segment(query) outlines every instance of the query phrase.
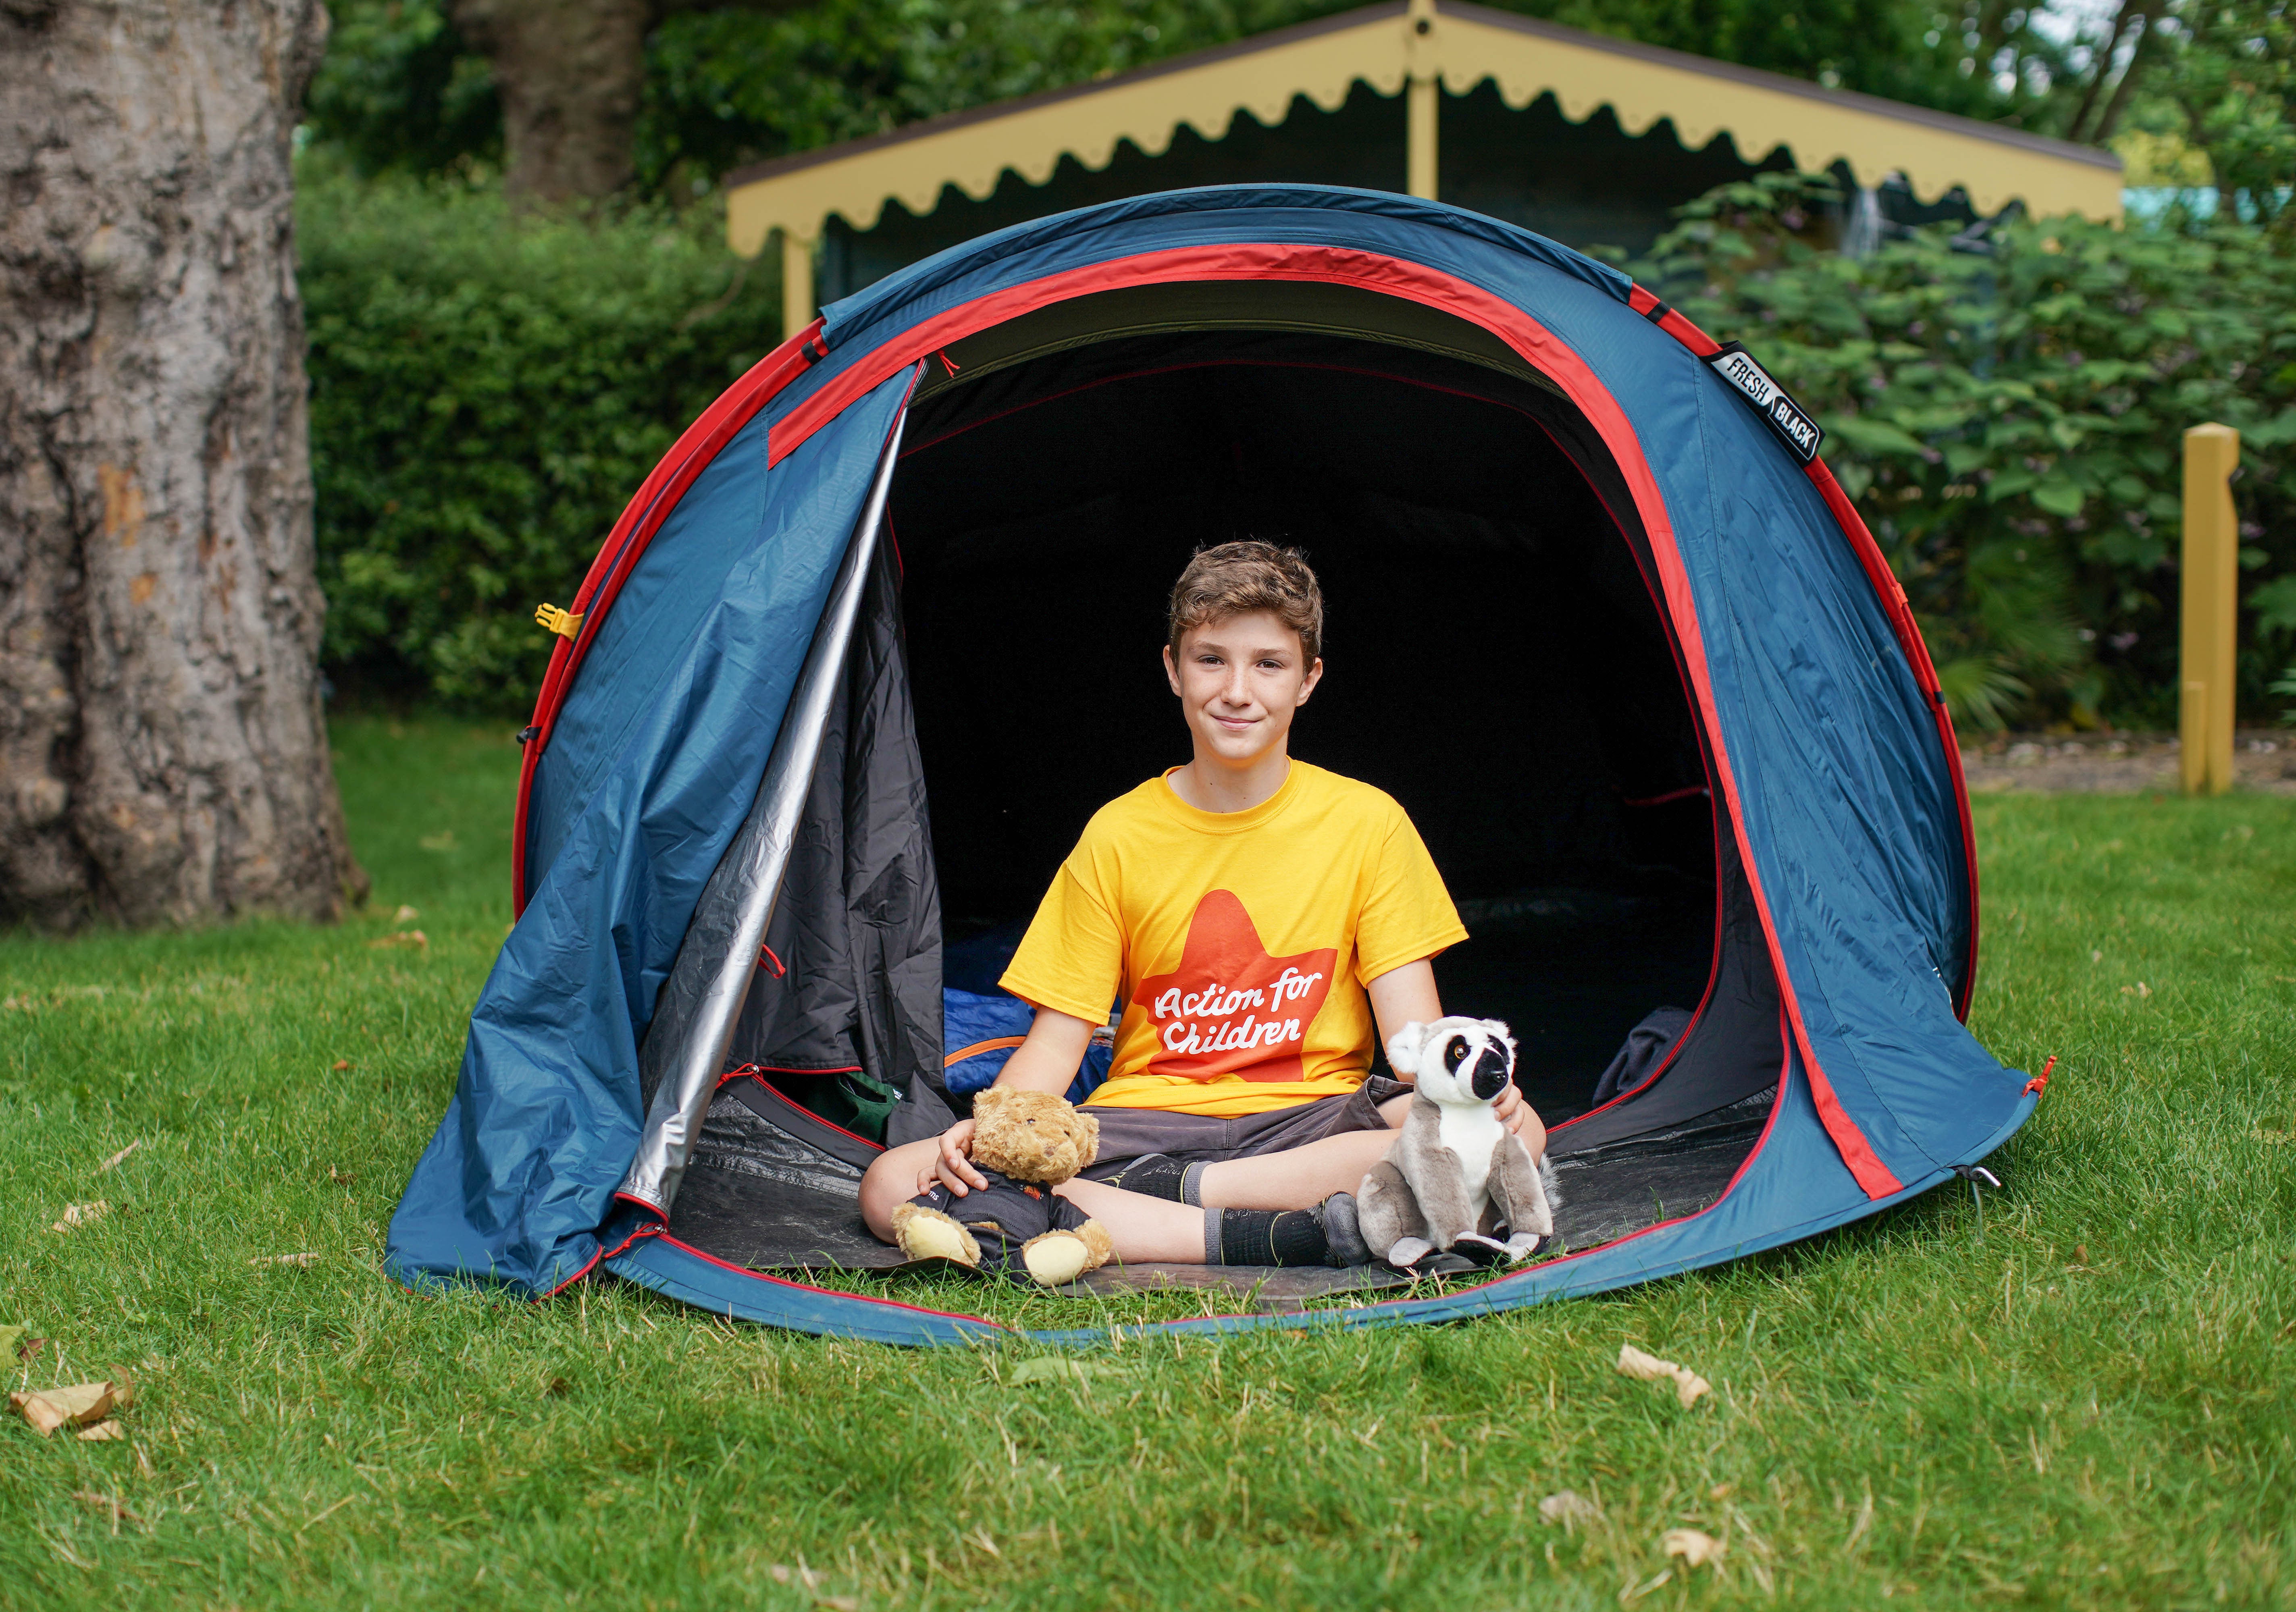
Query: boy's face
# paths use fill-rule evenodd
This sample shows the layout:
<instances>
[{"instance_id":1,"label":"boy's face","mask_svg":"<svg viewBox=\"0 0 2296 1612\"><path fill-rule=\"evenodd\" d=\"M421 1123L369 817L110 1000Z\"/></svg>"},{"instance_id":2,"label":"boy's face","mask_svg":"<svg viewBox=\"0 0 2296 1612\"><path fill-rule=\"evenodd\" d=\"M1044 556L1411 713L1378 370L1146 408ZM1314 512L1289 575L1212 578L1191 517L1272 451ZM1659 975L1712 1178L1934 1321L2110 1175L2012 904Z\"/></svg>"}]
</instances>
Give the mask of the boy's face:
<instances>
[{"instance_id":1,"label":"boy's face","mask_svg":"<svg viewBox=\"0 0 2296 1612\"><path fill-rule=\"evenodd\" d=\"M1305 703L1321 675L1321 659L1308 663L1300 635L1272 612L1259 611L1213 620L1185 632L1177 656L1168 644L1163 654L1171 687L1179 698L1201 756L1208 753L1234 765L1254 761L1284 741L1296 710Z\"/></svg>"}]
</instances>

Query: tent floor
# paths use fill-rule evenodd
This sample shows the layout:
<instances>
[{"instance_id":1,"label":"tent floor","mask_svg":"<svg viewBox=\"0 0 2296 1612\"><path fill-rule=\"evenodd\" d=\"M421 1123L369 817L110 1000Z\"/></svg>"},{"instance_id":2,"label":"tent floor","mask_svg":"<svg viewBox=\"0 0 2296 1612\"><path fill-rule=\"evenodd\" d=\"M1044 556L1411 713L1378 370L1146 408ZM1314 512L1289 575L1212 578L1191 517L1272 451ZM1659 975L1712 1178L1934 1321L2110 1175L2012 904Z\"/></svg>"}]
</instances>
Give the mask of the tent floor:
<instances>
[{"instance_id":1,"label":"tent floor","mask_svg":"<svg viewBox=\"0 0 2296 1612\"><path fill-rule=\"evenodd\" d=\"M797 1277L831 1270L892 1273L909 1267L899 1250L879 1242L864 1225L857 1210L858 1169L824 1157L737 1158L720 1151L722 1164L697 1162L687 1171L668 1230L678 1240L734 1265ZM1755 1144L1768 1117L1773 1094L1766 1092L1665 1133L1574 1155L1557 1151L1554 1163L1562 1194L1556 1231L1562 1248L1580 1251L1706 1208L1718 1199ZM1146 1264L1105 1267L1063 1291L1082 1297L1185 1289L1227 1295L1239 1302L1279 1310L1325 1295L1406 1286L1409 1278L1385 1268L1219 1267Z\"/></svg>"},{"instance_id":2,"label":"tent floor","mask_svg":"<svg viewBox=\"0 0 2296 1612\"><path fill-rule=\"evenodd\" d=\"M676 1199L669 1226L669 1234L724 1261L750 1269L795 1272L808 1270L892 1271L907 1263L899 1249L882 1243L869 1232L858 1210L858 1171L846 1191L829 1184L775 1180L770 1191L761 1191L757 1179L732 1170L690 1166Z\"/></svg>"},{"instance_id":3,"label":"tent floor","mask_svg":"<svg viewBox=\"0 0 2296 1612\"><path fill-rule=\"evenodd\" d=\"M796 1277L832 1270L896 1272L913 1268L898 1249L880 1243L863 1224L853 1200L835 1191L780 1181L771 1197L758 1191L755 1180L733 1170L691 1167L679 1191L670 1231L678 1240L747 1268ZM1215 1267L1152 1264L1129 1266L1109 1265L1062 1290L1075 1297L1101 1297L1181 1289L1226 1292L1242 1299L1296 1300L1339 1291L1405 1285L1410 1279L1384 1268Z\"/></svg>"},{"instance_id":4,"label":"tent floor","mask_svg":"<svg viewBox=\"0 0 2296 1612\"><path fill-rule=\"evenodd\" d=\"M1563 1200L1557 1213L1557 1232L1566 1248L1577 1252L1702 1210L1718 1201L1760 1138L1774 1101L1775 1091L1766 1091L1668 1131L1576 1154L1566 1153L1570 1132L1558 1135L1553 1158Z\"/></svg>"}]
</instances>

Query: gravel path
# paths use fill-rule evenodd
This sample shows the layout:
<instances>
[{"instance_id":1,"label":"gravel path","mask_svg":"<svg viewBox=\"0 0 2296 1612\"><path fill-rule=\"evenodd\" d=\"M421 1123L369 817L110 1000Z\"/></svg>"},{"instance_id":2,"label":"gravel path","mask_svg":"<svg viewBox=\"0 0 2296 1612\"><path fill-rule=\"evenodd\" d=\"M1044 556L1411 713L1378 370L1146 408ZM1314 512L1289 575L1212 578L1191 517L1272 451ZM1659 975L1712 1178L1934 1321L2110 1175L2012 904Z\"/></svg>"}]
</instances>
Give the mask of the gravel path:
<instances>
[{"instance_id":1,"label":"gravel path","mask_svg":"<svg viewBox=\"0 0 2296 1612\"><path fill-rule=\"evenodd\" d=\"M2126 732L2109 735L2005 734L1963 749L1963 763L1972 793L2046 792L2134 793L2179 789L2178 741L2174 734ZM2242 730L2236 736L2234 758L2235 788L2246 791L2296 795L2296 728Z\"/></svg>"}]
</instances>

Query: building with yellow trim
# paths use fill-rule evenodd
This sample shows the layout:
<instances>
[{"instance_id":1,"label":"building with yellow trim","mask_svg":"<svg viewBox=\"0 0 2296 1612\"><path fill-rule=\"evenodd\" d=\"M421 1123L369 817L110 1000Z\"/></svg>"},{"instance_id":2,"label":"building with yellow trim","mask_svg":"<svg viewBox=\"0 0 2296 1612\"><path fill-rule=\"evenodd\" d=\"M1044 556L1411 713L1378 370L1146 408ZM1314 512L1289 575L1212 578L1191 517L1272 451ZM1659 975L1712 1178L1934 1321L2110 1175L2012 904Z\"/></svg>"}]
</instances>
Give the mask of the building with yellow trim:
<instances>
[{"instance_id":1,"label":"building with yellow trim","mask_svg":"<svg viewBox=\"0 0 2296 1612\"><path fill-rule=\"evenodd\" d=\"M832 300L931 252L1016 222L1123 196L1204 184L1291 181L1349 184L1444 199L1579 246L1644 247L1664 225L1668 210L1718 184L1767 168L1834 169L1873 211L1884 187L1896 217L1988 217L2015 202L2035 214L2120 217L2121 163L2109 151L1692 55L1619 40L1456 0L1390 0L1074 87L1018 99L762 164L728 176L728 241L746 258L781 240L787 330L810 319L817 294Z\"/></svg>"}]
</instances>

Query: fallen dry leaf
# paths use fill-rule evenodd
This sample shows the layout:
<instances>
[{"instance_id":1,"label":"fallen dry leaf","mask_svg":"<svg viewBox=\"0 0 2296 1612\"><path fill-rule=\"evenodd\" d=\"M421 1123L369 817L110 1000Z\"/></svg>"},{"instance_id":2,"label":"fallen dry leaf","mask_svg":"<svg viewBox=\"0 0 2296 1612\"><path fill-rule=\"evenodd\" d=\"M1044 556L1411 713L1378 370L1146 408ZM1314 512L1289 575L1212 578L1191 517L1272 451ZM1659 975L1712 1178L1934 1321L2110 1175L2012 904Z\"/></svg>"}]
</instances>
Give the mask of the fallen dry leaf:
<instances>
[{"instance_id":1,"label":"fallen dry leaf","mask_svg":"<svg viewBox=\"0 0 2296 1612\"><path fill-rule=\"evenodd\" d=\"M67 1426L83 1426L103 1420L111 1411L133 1403L133 1386L124 1379L36 1390L11 1392L10 1403L45 1437Z\"/></svg>"},{"instance_id":2,"label":"fallen dry leaf","mask_svg":"<svg viewBox=\"0 0 2296 1612\"><path fill-rule=\"evenodd\" d=\"M1538 1512L1544 1521L1550 1525L1560 1522L1569 1527L1581 1521L1593 1521L1600 1516L1599 1508L1592 1502L1572 1491L1565 1490L1548 1496L1538 1503Z\"/></svg>"},{"instance_id":3,"label":"fallen dry leaf","mask_svg":"<svg viewBox=\"0 0 2296 1612\"><path fill-rule=\"evenodd\" d=\"M108 1418L80 1428L78 1438L88 1442L106 1442L125 1439L127 1435L123 1426L118 1420Z\"/></svg>"},{"instance_id":4,"label":"fallen dry leaf","mask_svg":"<svg viewBox=\"0 0 2296 1612\"><path fill-rule=\"evenodd\" d=\"M401 948L416 949L428 948L428 937L421 929L412 929L372 939L365 944L371 948Z\"/></svg>"},{"instance_id":5,"label":"fallen dry leaf","mask_svg":"<svg viewBox=\"0 0 2296 1612\"><path fill-rule=\"evenodd\" d=\"M248 1261L251 1268L268 1265L291 1265L308 1267L321 1256L316 1252L299 1252L264 1256L258 1256Z\"/></svg>"},{"instance_id":6,"label":"fallen dry leaf","mask_svg":"<svg viewBox=\"0 0 2296 1612\"><path fill-rule=\"evenodd\" d=\"M93 1223L109 1212L108 1201L100 1199L87 1204L69 1204L62 1217L52 1225L52 1231L60 1233Z\"/></svg>"},{"instance_id":7,"label":"fallen dry leaf","mask_svg":"<svg viewBox=\"0 0 2296 1612\"><path fill-rule=\"evenodd\" d=\"M1620 1373L1644 1380L1670 1379L1677 1368L1672 1362L1660 1360L1630 1345L1622 1345L1616 1368Z\"/></svg>"},{"instance_id":8,"label":"fallen dry leaf","mask_svg":"<svg viewBox=\"0 0 2296 1612\"><path fill-rule=\"evenodd\" d=\"M400 904L395 913L392 921L399 925L411 924L419 919L420 914L416 908L408 904Z\"/></svg>"},{"instance_id":9,"label":"fallen dry leaf","mask_svg":"<svg viewBox=\"0 0 2296 1612\"><path fill-rule=\"evenodd\" d=\"M333 1072L342 1072L351 1070L354 1067L350 1060L339 1060L332 1066Z\"/></svg>"},{"instance_id":10,"label":"fallen dry leaf","mask_svg":"<svg viewBox=\"0 0 2296 1612\"><path fill-rule=\"evenodd\" d=\"M32 1360L47 1346L50 1340L43 1337L31 1337L24 1339L16 1348L14 1352L18 1360L27 1362Z\"/></svg>"},{"instance_id":11,"label":"fallen dry leaf","mask_svg":"<svg viewBox=\"0 0 2296 1612\"><path fill-rule=\"evenodd\" d=\"M1714 1485L1710 1487L1708 1493L1710 1499L1718 1501L1727 1498L1734 1491L1735 1484L1725 1482Z\"/></svg>"},{"instance_id":12,"label":"fallen dry leaf","mask_svg":"<svg viewBox=\"0 0 2296 1612\"><path fill-rule=\"evenodd\" d=\"M1694 1404L1699 1398L1711 1392L1710 1384L1697 1374L1672 1362L1659 1359L1630 1345L1621 1345L1616 1369L1622 1374L1643 1380L1671 1380L1675 1385L1679 1403L1685 1409Z\"/></svg>"},{"instance_id":13,"label":"fallen dry leaf","mask_svg":"<svg viewBox=\"0 0 2296 1612\"><path fill-rule=\"evenodd\" d=\"M140 1139L133 1141L107 1158L99 1166L98 1174L109 1173L145 1144Z\"/></svg>"},{"instance_id":14,"label":"fallen dry leaf","mask_svg":"<svg viewBox=\"0 0 2296 1612\"><path fill-rule=\"evenodd\" d=\"M1691 1568L1719 1563L1726 1553L1726 1543L1700 1531L1687 1528L1676 1528L1665 1532L1661 1538L1661 1545L1667 1556L1682 1558Z\"/></svg>"}]
</instances>

